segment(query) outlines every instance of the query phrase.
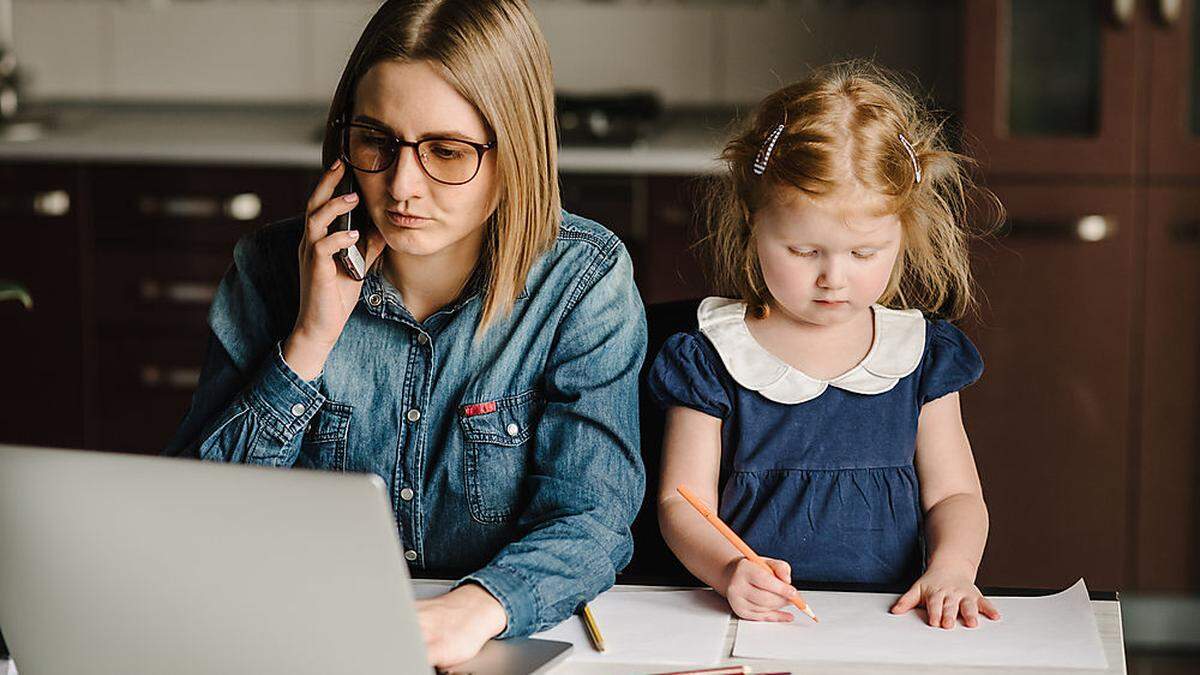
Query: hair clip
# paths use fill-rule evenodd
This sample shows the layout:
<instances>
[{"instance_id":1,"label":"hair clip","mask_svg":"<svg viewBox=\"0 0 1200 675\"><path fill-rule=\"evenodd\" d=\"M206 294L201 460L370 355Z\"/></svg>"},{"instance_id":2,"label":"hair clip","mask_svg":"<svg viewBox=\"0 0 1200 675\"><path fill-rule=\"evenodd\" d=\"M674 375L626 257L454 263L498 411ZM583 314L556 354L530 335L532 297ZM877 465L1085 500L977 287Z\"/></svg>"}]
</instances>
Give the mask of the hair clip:
<instances>
[{"instance_id":1,"label":"hair clip","mask_svg":"<svg viewBox=\"0 0 1200 675\"><path fill-rule=\"evenodd\" d=\"M915 178L915 184L919 184L922 179L922 173L914 148L905 136L901 132L898 137L909 155L913 167Z\"/></svg>"},{"instance_id":2,"label":"hair clip","mask_svg":"<svg viewBox=\"0 0 1200 675\"><path fill-rule=\"evenodd\" d=\"M785 127L783 124L778 124L769 135L763 146L755 159L753 166L753 172L757 175L762 175L765 171L769 159L779 137L782 133Z\"/></svg>"}]
</instances>

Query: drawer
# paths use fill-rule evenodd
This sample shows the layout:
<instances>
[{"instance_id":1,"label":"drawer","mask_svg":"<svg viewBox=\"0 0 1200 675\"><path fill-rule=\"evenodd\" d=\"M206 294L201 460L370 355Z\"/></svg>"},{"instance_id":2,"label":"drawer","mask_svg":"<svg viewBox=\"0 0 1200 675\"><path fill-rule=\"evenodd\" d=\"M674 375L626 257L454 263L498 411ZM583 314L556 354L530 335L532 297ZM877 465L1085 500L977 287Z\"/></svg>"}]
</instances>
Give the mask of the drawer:
<instances>
[{"instance_id":1,"label":"drawer","mask_svg":"<svg viewBox=\"0 0 1200 675\"><path fill-rule=\"evenodd\" d=\"M10 225L20 228L35 225L44 226L66 222L73 223L74 217L80 210L82 197L78 170L73 167L57 165L21 164L6 164L0 165L0 223L8 230Z\"/></svg>"},{"instance_id":2,"label":"drawer","mask_svg":"<svg viewBox=\"0 0 1200 675\"><path fill-rule=\"evenodd\" d=\"M136 242L144 248L183 244L197 244L227 249L242 235L270 222L303 213L311 185L315 184L316 174L308 171L243 168L190 167L107 167L90 169L94 230L97 242Z\"/></svg>"},{"instance_id":3,"label":"drawer","mask_svg":"<svg viewBox=\"0 0 1200 675\"><path fill-rule=\"evenodd\" d=\"M159 251L101 248L96 253L94 279L96 319L106 330L123 325L135 330L169 327L177 334L194 334L199 339L205 334L206 316L221 279L232 262L231 253L203 251Z\"/></svg>"},{"instance_id":4,"label":"drawer","mask_svg":"<svg viewBox=\"0 0 1200 675\"><path fill-rule=\"evenodd\" d=\"M102 336L97 347L99 397L97 427L97 447L101 449L133 452L158 453L164 448L186 413L198 382L206 341L202 333L193 338L167 337L151 333L136 337L116 338Z\"/></svg>"}]
</instances>

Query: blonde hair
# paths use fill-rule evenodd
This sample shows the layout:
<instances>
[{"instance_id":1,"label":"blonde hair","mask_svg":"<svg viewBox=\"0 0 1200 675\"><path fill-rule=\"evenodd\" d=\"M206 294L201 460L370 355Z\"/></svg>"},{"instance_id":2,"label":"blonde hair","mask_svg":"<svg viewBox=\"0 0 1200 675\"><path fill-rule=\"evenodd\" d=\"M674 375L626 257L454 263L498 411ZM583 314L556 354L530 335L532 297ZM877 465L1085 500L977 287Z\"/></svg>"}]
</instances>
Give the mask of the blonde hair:
<instances>
[{"instance_id":1,"label":"blonde hair","mask_svg":"<svg viewBox=\"0 0 1200 675\"><path fill-rule=\"evenodd\" d=\"M533 13L524 0L388 0L376 11L351 53L331 103L323 146L323 166L328 166L341 154L340 139L334 125L349 115L354 91L361 77L374 65L384 60L427 61L465 98L478 109L495 138L497 175L501 191L495 211L486 226L489 230L482 258L487 285L477 336L512 308L536 259L554 243L561 216L561 201L557 177L557 136L554 111L554 90L549 51Z\"/></svg>"},{"instance_id":2,"label":"blonde hair","mask_svg":"<svg viewBox=\"0 0 1200 675\"><path fill-rule=\"evenodd\" d=\"M948 149L942 137L942 122L921 106L894 76L869 63L860 61L826 65L804 80L767 95L745 127L728 142L721 156L729 171L717 179L706 196L709 233L699 244L707 249L711 278L720 293L743 299L757 316L767 315L772 298L764 280L754 244L753 213L774 198L780 187L794 187L817 199L852 181L886 198L889 212L899 215L902 229L901 250L880 303L895 308L916 308L953 319L962 318L974 305L966 220L979 198L993 210L996 224L1003 215L998 199L973 183L969 170L973 160ZM778 126L784 125L761 175L755 173L754 162ZM905 148L901 135L911 144L913 155Z\"/></svg>"}]
</instances>

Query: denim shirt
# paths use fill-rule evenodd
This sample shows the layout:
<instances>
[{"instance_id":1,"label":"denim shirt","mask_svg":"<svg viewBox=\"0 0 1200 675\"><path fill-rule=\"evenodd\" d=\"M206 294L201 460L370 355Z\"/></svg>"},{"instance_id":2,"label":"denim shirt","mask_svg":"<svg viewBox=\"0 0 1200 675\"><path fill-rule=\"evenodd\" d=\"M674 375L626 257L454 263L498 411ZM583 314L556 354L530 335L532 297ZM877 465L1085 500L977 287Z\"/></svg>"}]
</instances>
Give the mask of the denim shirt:
<instances>
[{"instance_id":1,"label":"denim shirt","mask_svg":"<svg viewBox=\"0 0 1200 675\"><path fill-rule=\"evenodd\" d=\"M378 273L367 276L359 300L318 378L307 382L284 362L280 346L296 321L299 292L297 253L303 218L279 221L241 239L209 312L209 353L189 412L165 453L218 461L378 474L388 486L403 552L414 575L451 576L482 585L500 601L509 619L501 638L527 635L561 622L581 604L612 585L632 554L631 524L641 503L646 482L639 449L637 377L646 351L645 316L626 249L615 235L594 222L564 212L555 243L534 265L510 314L496 321L476 342L485 282L480 274L456 301L418 323L406 309L396 288Z\"/></svg>"}]
</instances>

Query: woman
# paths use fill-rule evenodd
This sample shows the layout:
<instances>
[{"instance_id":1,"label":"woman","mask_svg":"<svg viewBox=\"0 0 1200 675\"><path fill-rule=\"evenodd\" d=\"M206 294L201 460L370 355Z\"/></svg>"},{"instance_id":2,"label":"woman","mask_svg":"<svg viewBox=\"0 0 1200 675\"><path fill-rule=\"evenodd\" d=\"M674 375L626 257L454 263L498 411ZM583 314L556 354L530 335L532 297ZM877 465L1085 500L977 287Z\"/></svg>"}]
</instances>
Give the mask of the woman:
<instances>
[{"instance_id":1,"label":"woman","mask_svg":"<svg viewBox=\"0 0 1200 675\"><path fill-rule=\"evenodd\" d=\"M332 103L324 148L326 171L308 202L306 217L273 224L241 240L210 311L210 353L191 409L167 452L210 460L376 473L388 483L405 556L415 573L461 576L454 590L417 606L433 666L450 666L473 656L489 638L527 635L559 622L583 602L610 586L631 555L630 525L641 502L645 482L638 447L636 383L646 344L644 315L625 248L610 231L559 209L551 72L547 48L531 12L522 0L398 0L385 3L370 21L348 61ZM362 235L369 272L362 282L351 278L332 256L357 241L351 232L327 233L335 217L353 210L356 221L374 223ZM333 195L345 171L353 171L358 194Z\"/></svg>"}]
</instances>

